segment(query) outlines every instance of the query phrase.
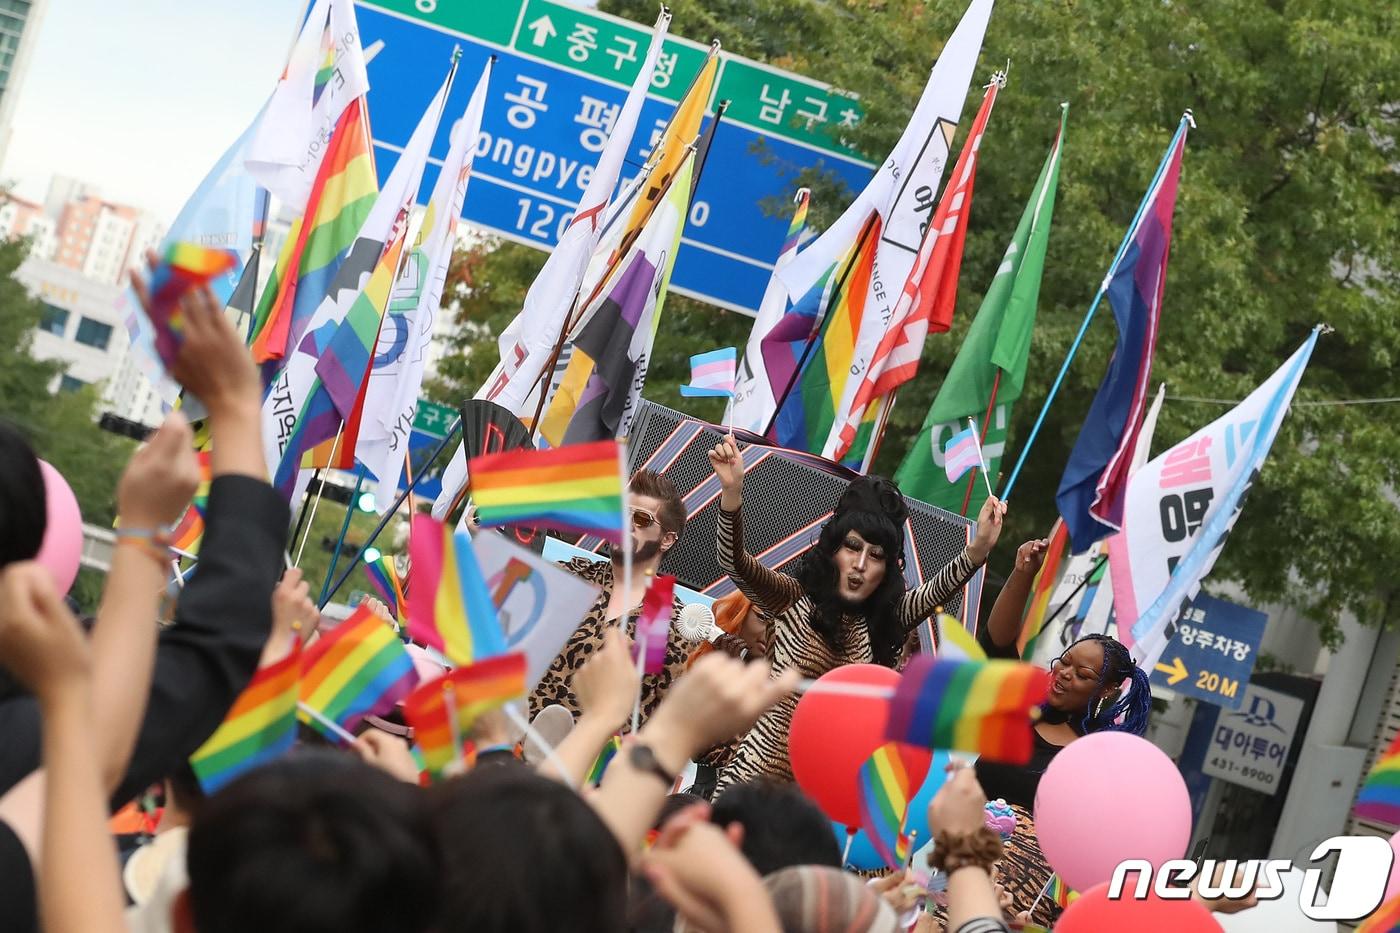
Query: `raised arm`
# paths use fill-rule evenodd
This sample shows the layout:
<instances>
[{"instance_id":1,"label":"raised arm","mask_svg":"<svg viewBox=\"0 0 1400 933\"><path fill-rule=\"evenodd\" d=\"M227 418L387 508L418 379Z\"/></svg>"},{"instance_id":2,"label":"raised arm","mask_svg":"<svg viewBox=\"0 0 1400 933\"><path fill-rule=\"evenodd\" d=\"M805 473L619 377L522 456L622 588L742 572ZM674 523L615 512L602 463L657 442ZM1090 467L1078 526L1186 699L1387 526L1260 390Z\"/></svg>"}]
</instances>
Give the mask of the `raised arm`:
<instances>
[{"instance_id":1,"label":"raised arm","mask_svg":"<svg viewBox=\"0 0 1400 933\"><path fill-rule=\"evenodd\" d=\"M734 438L730 434L708 452L711 465L721 485L717 526L717 544L718 562L748 599L774 618L790 607L802 596L802 588L793 577L766 568L744 550L741 513L744 467Z\"/></svg>"},{"instance_id":2,"label":"raised arm","mask_svg":"<svg viewBox=\"0 0 1400 933\"><path fill-rule=\"evenodd\" d=\"M973 541L952 561L926 582L905 594L899 606L899 618L905 634L911 630L949 600L973 575L986 561L1000 534L1006 506L994 497L988 497L979 514Z\"/></svg>"},{"instance_id":3,"label":"raised arm","mask_svg":"<svg viewBox=\"0 0 1400 933\"><path fill-rule=\"evenodd\" d=\"M1036 574L1043 562L1048 541L1042 539L1035 539L1022 544L1018 549L1013 570L999 593L987 620L985 637L993 649L1005 650L1014 649L1020 636L1025 606L1033 585Z\"/></svg>"}]
</instances>

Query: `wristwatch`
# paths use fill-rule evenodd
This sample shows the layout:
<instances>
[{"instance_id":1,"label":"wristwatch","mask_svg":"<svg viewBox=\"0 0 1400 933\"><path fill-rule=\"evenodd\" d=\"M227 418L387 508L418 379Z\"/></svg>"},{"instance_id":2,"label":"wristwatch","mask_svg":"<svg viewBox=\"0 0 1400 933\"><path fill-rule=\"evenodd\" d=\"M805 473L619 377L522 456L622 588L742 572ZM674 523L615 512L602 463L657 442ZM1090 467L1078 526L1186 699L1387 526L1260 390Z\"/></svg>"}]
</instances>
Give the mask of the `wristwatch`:
<instances>
[{"instance_id":1,"label":"wristwatch","mask_svg":"<svg viewBox=\"0 0 1400 933\"><path fill-rule=\"evenodd\" d=\"M675 776L661 766L652 750L645 744L635 743L630 746L628 753L629 764L638 771L651 774L657 777L668 787L674 783Z\"/></svg>"}]
</instances>

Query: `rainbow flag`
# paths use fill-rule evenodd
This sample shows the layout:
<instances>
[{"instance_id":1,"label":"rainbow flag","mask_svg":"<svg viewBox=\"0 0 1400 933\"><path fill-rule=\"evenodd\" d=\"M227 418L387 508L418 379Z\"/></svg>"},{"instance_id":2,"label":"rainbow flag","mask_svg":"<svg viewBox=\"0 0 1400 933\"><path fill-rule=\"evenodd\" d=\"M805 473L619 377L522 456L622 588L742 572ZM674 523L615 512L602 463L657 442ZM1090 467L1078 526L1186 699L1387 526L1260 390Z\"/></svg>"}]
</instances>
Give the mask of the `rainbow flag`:
<instances>
[{"instance_id":1,"label":"rainbow flag","mask_svg":"<svg viewBox=\"0 0 1400 933\"><path fill-rule=\"evenodd\" d=\"M499 655L452 671L446 675L422 685L408 695L404 702L405 720L415 729L415 740L421 752L425 768L435 779L451 772L453 763L459 759L463 741L480 715L525 693L526 658L519 652Z\"/></svg>"},{"instance_id":2,"label":"rainbow flag","mask_svg":"<svg viewBox=\"0 0 1400 933\"><path fill-rule=\"evenodd\" d=\"M621 747L620 736L614 735L608 741L600 752L585 779L584 786L595 786L599 785L609 764Z\"/></svg>"},{"instance_id":3,"label":"rainbow flag","mask_svg":"<svg viewBox=\"0 0 1400 933\"><path fill-rule=\"evenodd\" d=\"M206 794L213 794L239 776L279 757L291 749L295 741L296 707L301 666L299 642L287 656L258 670L229 710L220 726L190 757L190 764Z\"/></svg>"},{"instance_id":4,"label":"rainbow flag","mask_svg":"<svg viewBox=\"0 0 1400 933\"><path fill-rule=\"evenodd\" d=\"M911 751L893 740L879 747L861 767L858 773L858 799L862 825L877 853L891 869L903 866L908 860L909 838L903 831L910 801L920 785L928 767L926 762L921 770L913 764Z\"/></svg>"},{"instance_id":5,"label":"rainbow flag","mask_svg":"<svg viewBox=\"0 0 1400 933\"><path fill-rule=\"evenodd\" d=\"M1356 928L1356 933L1391 933L1391 931L1400 931L1400 894L1384 903Z\"/></svg>"},{"instance_id":6,"label":"rainbow flag","mask_svg":"<svg viewBox=\"0 0 1400 933\"><path fill-rule=\"evenodd\" d=\"M1063 570L1063 564L1067 555L1068 531L1062 519L1057 519L1053 525L1043 563L1033 582L1032 594L1024 619L1018 645L1021 658L1031 658L1038 638L1051 613L1050 601Z\"/></svg>"},{"instance_id":7,"label":"rainbow flag","mask_svg":"<svg viewBox=\"0 0 1400 933\"><path fill-rule=\"evenodd\" d=\"M1055 904L1063 910L1080 897L1079 893L1071 889L1057 873L1052 878L1052 882L1049 893Z\"/></svg>"},{"instance_id":8,"label":"rainbow flag","mask_svg":"<svg viewBox=\"0 0 1400 933\"><path fill-rule=\"evenodd\" d=\"M413 639L445 653L454 664L469 665L506 653L507 645L496 610L469 537L466 533L454 534L450 527L422 513L412 519L410 553L414 583L408 605L408 631Z\"/></svg>"},{"instance_id":9,"label":"rainbow flag","mask_svg":"<svg viewBox=\"0 0 1400 933\"><path fill-rule=\"evenodd\" d=\"M391 613L403 626L406 622L406 610L407 606L399 577L392 556L385 554L376 560L365 562L364 567L371 584L388 607Z\"/></svg>"},{"instance_id":10,"label":"rainbow flag","mask_svg":"<svg viewBox=\"0 0 1400 933\"><path fill-rule=\"evenodd\" d=\"M190 556L197 555L204 531L204 520L212 477L209 450L202 450L196 453L201 479L190 505L170 534L171 547Z\"/></svg>"},{"instance_id":11,"label":"rainbow flag","mask_svg":"<svg viewBox=\"0 0 1400 933\"><path fill-rule=\"evenodd\" d=\"M733 397L736 378L737 350L733 346L690 356L691 373L690 382L679 387L680 394L685 397Z\"/></svg>"},{"instance_id":12,"label":"rainbow flag","mask_svg":"<svg viewBox=\"0 0 1400 933\"><path fill-rule=\"evenodd\" d=\"M830 433L852 364L857 338L860 333L882 226L879 214L873 211L856 240L828 275L829 289L823 294L826 300L820 332L774 421L770 435L780 446L820 454Z\"/></svg>"},{"instance_id":13,"label":"rainbow flag","mask_svg":"<svg viewBox=\"0 0 1400 933\"><path fill-rule=\"evenodd\" d=\"M581 534L594 534L614 542L622 541L623 463L620 446L615 441L607 440L543 450L522 449L472 458L468 465L471 492L481 526L525 525Z\"/></svg>"},{"instance_id":14,"label":"rainbow flag","mask_svg":"<svg viewBox=\"0 0 1400 933\"><path fill-rule=\"evenodd\" d=\"M183 316L180 306L181 298L188 292L226 274L239 264L238 256L230 251L203 247L193 243L177 242L168 246L162 259L152 272L149 287L151 302L148 316L152 326L155 349L167 370L172 367L183 340Z\"/></svg>"},{"instance_id":15,"label":"rainbow flag","mask_svg":"<svg viewBox=\"0 0 1400 933\"><path fill-rule=\"evenodd\" d=\"M1393 825L1400 825L1400 736L1399 735L1379 757L1363 783L1353 810L1357 817Z\"/></svg>"},{"instance_id":16,"label":"rainbow flag","mask_svg":"<svg viewBox=\"0 0 1400 933\"><path fill-rule=\"evenodd\" d=\"M673 607L673 596L676 579L671 575L658 575L649 586L644 596L642 610L637 624L634 652L645 652L644 674L659 674L665 669L665 659Z\"/></svg>"},{"instance_id":17,"label":"rainbow flag","mask_svg":"<svg viewBox=\"0 0 1400 933\"><path fill-rule=\"evenodd\" d=\"M410 655L391 627L363 606L318 640L302 656L299 700L349 731L366 715L375 715L388 711L418 685L418 677ZM301 720L320 731L325 728L313 718L299 711Z\"/></svg>"},{"instance_id":18,"label":"rainbow flag","mask_svg":"<svg viewBox=\"0 0 1400 933\"><path fill-rule=\"evenodd\" d=\"M294 222L256 311L251 344L255 360L262 362L284 359L300 341L307 322L327 292L333 278L372 207L378 193L367 111L362 97L344 109L330 140L330 148L322 161L303 215Z\"/></svg>"},{"instance_id":19,"label":"rainbow flag","mask_svg":"<svg viewBox=\"0 0 1400 933\"><path fill-rule=\"evenodd\" d=\"M1049 688L1049 672L1021 662L940 660L919 654L906 667L891 703L885 738L937 750L957 750L973 752L988 760L1022 765L1029 762L1033 747L1032 714L1045 699Z\"/></svg>"}]
</instances>

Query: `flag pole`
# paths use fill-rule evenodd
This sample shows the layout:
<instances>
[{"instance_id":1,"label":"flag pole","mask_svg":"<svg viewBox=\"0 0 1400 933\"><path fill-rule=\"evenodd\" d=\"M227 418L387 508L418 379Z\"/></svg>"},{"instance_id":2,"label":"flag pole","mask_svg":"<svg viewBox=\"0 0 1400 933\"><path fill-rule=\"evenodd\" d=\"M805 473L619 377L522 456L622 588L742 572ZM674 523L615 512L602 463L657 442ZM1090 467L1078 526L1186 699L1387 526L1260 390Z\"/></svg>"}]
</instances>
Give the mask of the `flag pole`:
<instances>
[{"instance_id":1,"label":"flag pole","mask_svg":"<svg viewBox=\"0 0 1400 933\"><path fill-rule=\"evenodd\" d=\"M370 547L397 512L422 477L428 473L432 465L453 440L462 428L462 422L460 416L427 460L417 476L412 477L407 487L383 514L379 522L371 532L358 552L351 556L350 563L328 592L319 602L318 608L323 609L343 585L363 558L365 551Z\"/></svg>"},{"instance_id":2,"label":"flag pole","mask_svg":"<svg viewBox=\"0 0 1400 933\"><path fill-rule=\"evenodd\" d=\"M899 387L895 387L881 399L872 432L859 472L863 474L868 474L877 455Z\"/></svg>"},{"instance_id":3,"label":"flag pole","mask_svg":"<svg viewBox=\"0 0 1400 933\"><path fill-rule=\"evenodd\" d=\"M332 559L324 578L318 602L324 599L340 557L364 479L364 468L356 470L356 480L349 502L346 506L344 519L333 550Z\"/></svg>"},{"instance_id":4,"label":"flag pole","mask_svg":"<svg viewBox=\"0 0 1400 933\"><path fill-rule=\"evenodd\" d=\"M995 408L995 401L999 387L1000 380L1003 370L998 366L990 393L988 405L984 418L984 422L979 444L985 442L986 437ZM964 500L960 512L962 516L966 517L975 483L975 476L969 478Z\"/></svg>"},{"instance_id":5,"label":"flag pole","mask_svg":"<svg viewBox=\"0 0 1400 933\"><path fill-rule=\"evenodd\" d=\"M1026 459L1077 351L1117 269L1145 214L1148 206L1153 200L1179 141L1184 137L1188 125L1195 126L1192 112L1188 109L1184 113L1148 188L1143 197L1108 270L1095 293L1089 308L1061 366L1003 491L1002 501L1007 502Z\"/></svg>"},{"instance_id":6,"label":"flag pole","mask_svg":"<svg viewBox=\"0 0 1400 933\"><path fill-rule=\"evenodd\" d=\"M994 497L994 493L991 487L984 457L980 441L978 437L978 430L973 417L968 417L968 423L971 429L975 448L978 455L979 462L979 466L983 475L989 497Z\"/></svg>"}]
</instances>

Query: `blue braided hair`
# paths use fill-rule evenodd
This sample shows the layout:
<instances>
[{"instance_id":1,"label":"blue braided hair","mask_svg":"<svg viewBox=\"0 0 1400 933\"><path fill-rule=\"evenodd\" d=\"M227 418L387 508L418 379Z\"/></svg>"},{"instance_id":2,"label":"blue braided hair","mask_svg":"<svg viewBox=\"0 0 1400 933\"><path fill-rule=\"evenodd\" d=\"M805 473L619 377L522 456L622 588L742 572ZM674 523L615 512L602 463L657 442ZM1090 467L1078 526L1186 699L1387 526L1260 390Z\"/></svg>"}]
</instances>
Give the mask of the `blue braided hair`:
<instances>
[{"instance_id":1,"label":"blue braided hair","mask_svg":"<svg viewBox=\"0 0 1400 933\"><path fill-rule=\"evenodd\" d=\"M1099 644L1103 649L1104 661L1099 680L1099 687L1082 722L1085 734L1097 731L1122 731L1141 736L1147 731L1151 709L1151 695L1148 675L1136 665L1126 647L1118 641L1104 634L1091 634L1078 639L1071 645L1089 641ZM1116 685L1116 690L1110 694L1108 685ZM1123 686L1131 687L1124 694Z\"/></svg>"}]
</instances>

